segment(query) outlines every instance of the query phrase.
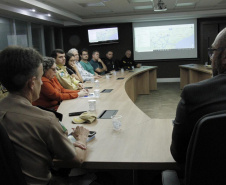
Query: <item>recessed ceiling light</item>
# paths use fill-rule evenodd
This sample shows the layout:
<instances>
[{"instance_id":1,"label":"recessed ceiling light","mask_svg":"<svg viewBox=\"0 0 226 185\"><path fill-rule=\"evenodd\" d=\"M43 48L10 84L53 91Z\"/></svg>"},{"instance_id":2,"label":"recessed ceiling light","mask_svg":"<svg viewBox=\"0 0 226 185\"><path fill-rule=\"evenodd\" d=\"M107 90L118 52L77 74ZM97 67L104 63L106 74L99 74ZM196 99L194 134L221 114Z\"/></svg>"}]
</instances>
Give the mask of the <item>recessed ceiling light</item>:
<instances>
[{"instance_id":1,"label":"recessed ceiling light","mask_svg":"<svg viewBox=\"0 0 226 185\"><path fill-rule=\"evenodd\" d=\"M34 9L30 10L33 12L36 12L36 10Z\"/></svg>"},{"instance_id":2,"label":"recessed ceiling light","mask_svg":"<svg viewBox=\"0 0 226 185\"><path fill-rule=\"evenodd\" d=\"M48 14L49 17L51 17L51 14Z\"/></svg>"}]
</instances>

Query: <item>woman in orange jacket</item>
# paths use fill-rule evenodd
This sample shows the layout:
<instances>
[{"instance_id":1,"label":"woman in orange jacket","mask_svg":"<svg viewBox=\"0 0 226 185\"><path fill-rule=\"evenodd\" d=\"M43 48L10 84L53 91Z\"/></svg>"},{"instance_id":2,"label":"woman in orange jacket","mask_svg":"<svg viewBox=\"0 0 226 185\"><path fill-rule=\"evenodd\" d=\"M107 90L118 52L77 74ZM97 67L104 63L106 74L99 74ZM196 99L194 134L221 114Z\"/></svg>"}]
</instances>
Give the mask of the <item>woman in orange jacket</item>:
<instances>
[{"instance_id":1,"label":"woman in orange jacket","mask_svg":"<svg viewBox=\"0 0 226 185\"><path fill-rule=\"evenodd\" d=\"M84 96L88 95L88 91L84 89L80 90L73 90L65 89L61 86L56 77L56 68L55 59L50 57L43 57L43 71L44 71L42 79L43 84L42 85L39 99L34 102L33 101L33 105L38 106L43 106L41 107L57 110L58 107L61 102L61 101L71 99L75 99L75 98Z\"/></svg>"}]
</instances>

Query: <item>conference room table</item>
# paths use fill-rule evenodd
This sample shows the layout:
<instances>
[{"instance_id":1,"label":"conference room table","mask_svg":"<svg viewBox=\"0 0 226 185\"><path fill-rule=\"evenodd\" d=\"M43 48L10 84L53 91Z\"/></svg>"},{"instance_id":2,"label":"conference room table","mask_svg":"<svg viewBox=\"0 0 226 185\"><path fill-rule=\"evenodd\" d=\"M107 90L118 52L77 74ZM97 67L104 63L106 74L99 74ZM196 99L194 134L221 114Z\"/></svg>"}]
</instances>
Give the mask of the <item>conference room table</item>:
<instances>
[{"instance_id":1,"label":"conference room table","mask_svg":"<svg viewBox=\"0 0 226 185\"><path fill-rule=\"evenodd\" d=\"M180 69L180 87L182 90L184 86L191 83L194 83L211 78L212 76L212 70L211 66L207 66L200 64L188 64L184 65L179 65Z\"/></svg>"},{"instance_id":2,"label":"conference room table","mask_svg":"<svg viewBox=\"0 0 226 185\"><path fill-rule=\"evenodd\" d=\"M149 94L151 90L156 90L157 88L156 75L157 67L153 66L143 66L140 68L135 68L134 72L124 71L125 72L117 71L115 75L113 73L108 80L104 75L102 78L98 79L100 83L100 91L107 89L114 89L109 93L101 93L99 98L80 97L76 99L63 101L57 111L63 114L63 118L62 122L69 132L78 125L83 126L91 131L96 131L96 135L94 139L87 143L87 155L85 161L82 165L82 168L89 169L130 169L134 170L141 169L159 170L170 169L179 169L171 155L170 150L171 136L173 127L172 123L172 119L153 119L149 117L134 104L136 97L140 94ZM71 120L75 117L69 117L69 112L88 111L89 109L88 100L95 99L96 101L96 112L97 118L105 110L118 110L117 115L122 115L121 121L122 125L119 131L113 130L112 119L98 119L90 124L73 124ZM61 167L74 167L70 162L55 160L55 165ZM93 83L87 82L84 83L85 87L93 87L90 91L91 94L95 88Z\"/></svg>"}]
</instances>

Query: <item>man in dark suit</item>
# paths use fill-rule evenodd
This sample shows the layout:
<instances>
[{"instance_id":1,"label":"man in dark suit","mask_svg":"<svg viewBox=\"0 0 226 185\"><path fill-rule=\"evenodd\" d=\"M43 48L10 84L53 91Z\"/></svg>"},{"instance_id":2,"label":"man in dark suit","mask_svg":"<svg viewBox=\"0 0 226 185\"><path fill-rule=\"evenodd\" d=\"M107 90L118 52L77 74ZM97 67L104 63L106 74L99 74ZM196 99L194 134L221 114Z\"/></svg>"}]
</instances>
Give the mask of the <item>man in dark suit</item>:
<instances>
[{"instance_id":1,"label":"man in dark suit","mask_svg":"<svg viewBox=\"0 0 226 185\"><path fill-rule=\"evenodd\" d=\"M194 126L199 119L206 114L222 110L226 110L226 29L223 29L217 36L211 48L208 49L210 60L211 58L213 73L213 78L196 83L185 86L181 95L181 99L179 103L177 108L176 117L174 121L174 127L172 137L171 149L171 153L174 159L180 164L185 164L186 158L186 154L191 135L193 130Z\"/></svg>"}]
</instances>

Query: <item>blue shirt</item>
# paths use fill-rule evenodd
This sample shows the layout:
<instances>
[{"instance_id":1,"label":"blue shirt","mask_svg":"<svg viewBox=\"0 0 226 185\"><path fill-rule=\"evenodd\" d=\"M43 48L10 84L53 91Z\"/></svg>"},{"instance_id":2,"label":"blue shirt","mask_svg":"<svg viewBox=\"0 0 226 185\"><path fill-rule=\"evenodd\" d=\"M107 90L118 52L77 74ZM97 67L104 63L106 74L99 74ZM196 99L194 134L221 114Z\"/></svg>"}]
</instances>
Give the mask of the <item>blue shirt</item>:
<instances>
[{"instance_id":1,"label":"blue shirt","mask_svg":"<svg viewBox=\"0 0 226 185\"><path fill-rule=\"evenodd\" d=\"M91 64L95 72L98 72L96 71L95 71L97 68L102 69L103 67L101 63L97 61L94 61L92 58L90 61L90 65ZM97 73L101 75L105 74L105 72L104 71L100 73Z\"/></svg>"},{"instance_id":2,"label":"blue shirt","mask_svg":"<svg viewBox=\"0 0 226 185\"><path fill-rule=\"evenodd\" d=\"M90 63L88 62L86 63L82 61L80 61L80 63L85 70L94 75L95 75L94 70L94 69Z\"/></svg>"}]
</instances>

